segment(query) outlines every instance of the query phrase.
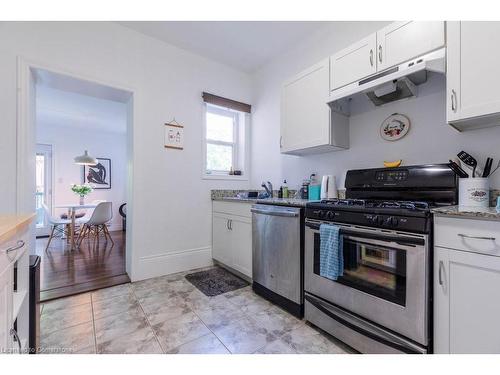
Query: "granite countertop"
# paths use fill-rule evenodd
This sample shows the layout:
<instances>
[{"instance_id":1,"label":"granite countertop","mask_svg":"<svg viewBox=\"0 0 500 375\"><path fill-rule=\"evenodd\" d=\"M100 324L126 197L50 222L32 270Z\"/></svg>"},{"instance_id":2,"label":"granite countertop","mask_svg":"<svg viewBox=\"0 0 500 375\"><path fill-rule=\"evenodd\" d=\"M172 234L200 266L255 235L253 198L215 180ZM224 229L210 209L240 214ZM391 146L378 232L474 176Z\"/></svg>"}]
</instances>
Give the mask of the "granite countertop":
<instances>
[{"instance_id":1,"label":"granite countertop","mask_svg":"<svg viewBox=\"0 0 500 375\"><path fill-rule=\"evenodd\" d=\"M290 198L267 198L263 199L251 198L227 197L216 197L212 200L219 201L226 201L246 203L252 203L267 204L288 206L301 207L305 207L306 203L311 201L306 199Z\"/></svg>"},{"instance_id":2,"label":"granite countertop","mask_svg":"<svg viewBox=\"0 0 500 375\"><path fill-rule=\"evenodd\" d=\"M491 220L496 220L500 221L500 210L498 210L494 207L483 208L479 207L472 207L460 206L454 205L456 206L447 206L443 207L435 208L431 210L435 215L444 216L478 219Z\"/></svg>"}]
</instances>

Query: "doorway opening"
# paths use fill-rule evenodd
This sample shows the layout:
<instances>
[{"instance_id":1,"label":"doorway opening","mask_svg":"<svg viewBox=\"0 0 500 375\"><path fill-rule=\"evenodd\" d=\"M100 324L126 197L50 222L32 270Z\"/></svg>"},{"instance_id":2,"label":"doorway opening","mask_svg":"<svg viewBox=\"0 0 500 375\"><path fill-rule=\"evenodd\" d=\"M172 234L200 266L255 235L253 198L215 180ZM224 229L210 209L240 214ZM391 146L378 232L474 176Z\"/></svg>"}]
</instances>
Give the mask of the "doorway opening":
<instances>
[{"instance_id":1,"label":"doorway opening","mask_svg":"<svg viewBox=\"0 0 500 375\"><path fill-rule=\"evenodd\" d=\"M35 80L33 87L35 144L35 204L37 216L36 225L36 254L41 257L41 300L44 301L129 282L127 271L127 246L125 221L121 214L128 203L130 171L128 162L131 150L128 135L130 124L132 93L123 90L42 69L32 69Z\"/></svg>"}]
</instances>

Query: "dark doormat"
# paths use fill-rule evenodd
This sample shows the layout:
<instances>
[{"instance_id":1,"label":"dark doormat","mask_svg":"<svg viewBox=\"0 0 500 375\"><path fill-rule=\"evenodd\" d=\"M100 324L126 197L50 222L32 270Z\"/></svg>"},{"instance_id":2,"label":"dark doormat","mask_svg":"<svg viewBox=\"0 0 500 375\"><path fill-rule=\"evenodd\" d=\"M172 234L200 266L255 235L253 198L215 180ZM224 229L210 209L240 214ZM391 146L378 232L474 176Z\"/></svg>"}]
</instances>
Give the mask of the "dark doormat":
<instances>
[{"instance_id":1,"label":"dark doormat","mask_svg":"<svg viewBox=\"0 0 500 375\"><path fill-rule=\"evenodd\" d=\"M186 279L207 296L215 296L242 288L248 286L248 282L220 267L216 267L209 270L189 274L185 276Z\"/></svg>"}]
</instances>

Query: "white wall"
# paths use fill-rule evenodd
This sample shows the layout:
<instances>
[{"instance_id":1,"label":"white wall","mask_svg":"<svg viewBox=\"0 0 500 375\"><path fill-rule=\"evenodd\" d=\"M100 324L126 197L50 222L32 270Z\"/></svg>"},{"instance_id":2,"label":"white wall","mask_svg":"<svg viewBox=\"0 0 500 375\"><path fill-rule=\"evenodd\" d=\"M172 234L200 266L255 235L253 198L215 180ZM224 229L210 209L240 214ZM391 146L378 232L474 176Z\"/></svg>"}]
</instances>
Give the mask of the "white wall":
<instances>
[{"instance_id":1,"label":"white wall","mask_svg":"<svg viewBox=\"0 0 500 375\"><path fill-rule=\"evenodd\" d=\"M95 189L86 198L86 203L95 200L105 200L113 203L113 218L111 222L110 230L121 230L122 222L118 210L120 205L126 202L126 165L127 161L126 146L126 135L122 133L112 132L101 130L94 130L90 131L75 127L37 123L37 143L48 144L52 145L54 170L53 175L54 186L53 195L54 206L70 203L78 202L79 197L69 189L72 184L79 184L83 182L83 166L76 165L73 160L75 156L82 154L86 148L92 156L111 159L111 189ZM59 214L66 211L63 209L56 209L54 213Z\"/></svg>"},{"instance_id":2,"label":"white wall","mask_svg":"<svg viewBox=\"0 0 500 375\"><path fill-rule=\"evenodd\" d=\"M403 159L406 165L445 162L463 149L478 157L482 164L488 155L500 159L500 150L497 143L500 138L500 127L464 133L459 133L445 123L445 81L443 76L432 76L428 82L420 87L419 98L393 103L376 109L365 97L352 102L353 113L350 120L350 150L303 157L283 155L279 153L280 117L280 88L283 81L307 67L382 27L385 23L372 23L364 22L335 25L314 37L301 43L296 49L268 64L255 75L255 95L253 119L253 134L252 145L259 145L252 154L252 187L260 186L261 181L270 179L277 187L286 178L291 188L296 188L312 171L321 174L335 174L339 180L339 186L343 186L345 173L348 169L382 167L383 160L392 160ZM411 129L406 137L396 142L383 141L379 135L379 127L384 119L395 112L405 114L411 119ZM491 181L492 187L500 188L500 172Z\"/></svg>"},{"instance_id":3,"label":"white wall","mask_svg":"<svg viewBox=\"0 0 500 375\"><path fill-rule=\"evenodd\" d=\"M131 231L127 231L128 248L131 252L131 278L135 280L205 265L211 262L211 203L209 191L213 188L247 188L249 183L237 181L210 181L201 179L202 147L202 90L251 104L251 81L248 75L148 37L113 23L81 22L76 23L66 22L0 22L0 80L0 112L2 116L2 136L0 140L0 157L4 160L0 165L0 212L12 212L16 211L16 60L18 56L85 78L118 87L128 87L134 90L133 107L133 126L130 142L133 149L133 155L128 167L132 169L132 199L134 204ZM164 123L174 118L185 126L185 149L181 151L163 149Z\"/></svg>"}]
</instances>

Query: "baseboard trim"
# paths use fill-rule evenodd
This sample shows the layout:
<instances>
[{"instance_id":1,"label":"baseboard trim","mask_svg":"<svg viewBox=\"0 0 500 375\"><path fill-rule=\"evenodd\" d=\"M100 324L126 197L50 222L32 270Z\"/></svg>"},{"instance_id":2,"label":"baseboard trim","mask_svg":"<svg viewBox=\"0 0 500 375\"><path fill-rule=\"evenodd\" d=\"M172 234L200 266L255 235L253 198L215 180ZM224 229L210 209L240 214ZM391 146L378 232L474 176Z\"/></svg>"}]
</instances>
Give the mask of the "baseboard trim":
<instances>
[{"instance_id":1,"label":"baseboard trim","mask_svg":"<svg viewBox=\"0 0 500 375\"><path fill-rule=\"evenodd\" d=\"M136 281L185 271L197 268L207 267L213 265L212 256L212 248L209 246L197 248L188 249L159 254L144 256L140 258L138 263L137 272L134 272L132 281Z\"/></svg>"}]
</instances>

